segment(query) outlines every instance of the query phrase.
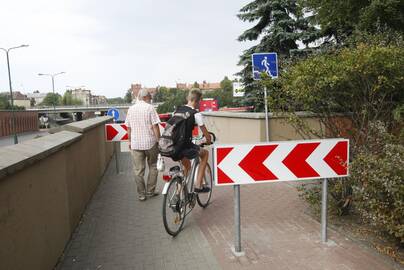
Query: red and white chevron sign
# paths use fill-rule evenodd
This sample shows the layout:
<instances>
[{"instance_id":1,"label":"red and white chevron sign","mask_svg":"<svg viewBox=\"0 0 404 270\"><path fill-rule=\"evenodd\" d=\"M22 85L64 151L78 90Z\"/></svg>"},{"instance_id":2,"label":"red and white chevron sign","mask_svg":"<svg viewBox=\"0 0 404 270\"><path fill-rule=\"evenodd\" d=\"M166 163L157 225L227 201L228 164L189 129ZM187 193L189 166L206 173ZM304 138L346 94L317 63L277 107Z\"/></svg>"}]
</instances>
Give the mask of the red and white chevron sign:
<instances>
[{"instance_id":1,"label":"red and white chevron sign","mask_svg":"<svg viewBox=\"0 0 404 270\"><path fill-rule=\"evenodd\" d=\"M118 141L128 141L127 126L126 124L106 124L105 127L106 140L107 142ZM167 123L163 122L159 124L160 132L161 133L162 133Z\"/></svg>"},{"instance_id":2,"label":"red and white chevron sign","mask_svg":"<svg viewBox=\"0 0 404 270\"><path fill-rule=\"evenodd\" d=\"M128 139L127 126L124 124L106 124L105 126L106 140L107 142L116 141L128 141Z\"/></svg>"},{"instance_id":3,"label":"red and white chevron sign","mask_svg":"<svg viewBox=\"0 0 404 270\"><path fill-rule=\"evenodd\" d=\"M265 143L259 144L231 145L219 145L215 146L214 164L216 185L232 185L299 180L343 177L348 176L349 150L349 140L345 139L326 139L322 140L290 141Z\"/></svg>"}]
</instances>

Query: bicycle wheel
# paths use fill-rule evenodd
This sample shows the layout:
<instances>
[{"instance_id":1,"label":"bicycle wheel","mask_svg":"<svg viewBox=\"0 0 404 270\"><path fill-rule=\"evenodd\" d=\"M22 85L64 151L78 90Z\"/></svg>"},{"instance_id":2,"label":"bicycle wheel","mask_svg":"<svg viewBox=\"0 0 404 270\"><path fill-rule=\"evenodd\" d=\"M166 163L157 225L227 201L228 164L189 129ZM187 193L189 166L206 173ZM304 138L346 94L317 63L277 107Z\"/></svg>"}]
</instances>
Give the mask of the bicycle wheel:
<instances>
[{"instance_id":1,"label":"bicycle wheel","mask_svg":"<svg viewBox=\"0 0 404 270\"><path fill-rule=\"evenodd\" d=\"M175 236L180 232L184 223L186 211L186 200L185 191L180 184L182 179L177 177L172 180L169 185L167 192L163 198L163 209L162 213L164 226L168 234Z\"/></svg>"},{"instance_id":2,"label":"bicycle wheel","mask_svg":"<svg viewBox=\"0 0 404 270\"><path fill-rule=\"evenodd\" d=\"M205 209L208 205L210 201L212 193L213 185L213 177L211 169L209 164L207 164L205 171L203 182L203 186L204 185L210 188L210 191L206 193L197 193L197 201L199 205L200 206Z\"/></svg>"}]
</instances>

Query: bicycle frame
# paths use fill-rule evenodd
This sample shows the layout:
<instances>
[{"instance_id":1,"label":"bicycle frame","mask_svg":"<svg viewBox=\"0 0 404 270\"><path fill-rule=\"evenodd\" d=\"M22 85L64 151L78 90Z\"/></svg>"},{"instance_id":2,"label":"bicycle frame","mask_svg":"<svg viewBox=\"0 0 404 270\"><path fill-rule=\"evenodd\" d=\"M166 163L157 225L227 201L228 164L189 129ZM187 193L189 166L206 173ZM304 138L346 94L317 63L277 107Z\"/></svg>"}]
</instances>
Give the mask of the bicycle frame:
<instances>
[{"instance_id":1,"label":"bicycle frame","mask_svg":"<svg viewBox=\"0 0 404 270\"><path fill-rule=\"evenodd\" d=\"M187 177L183 176L180 176L183 180L180 182L185 183L186 190L186 194L190 194L193 193L194 184L195 178L196 178L198 173L197 169L199 164L199 156L191 160L191 168L189 173ZM171 181L165 183L162 193L163 195L167 194L168 188ZM184 172L183 165L180 161L180 172ZM191 183L189 186L189 181L191 178Z\"/></svg>"}]
</instances>

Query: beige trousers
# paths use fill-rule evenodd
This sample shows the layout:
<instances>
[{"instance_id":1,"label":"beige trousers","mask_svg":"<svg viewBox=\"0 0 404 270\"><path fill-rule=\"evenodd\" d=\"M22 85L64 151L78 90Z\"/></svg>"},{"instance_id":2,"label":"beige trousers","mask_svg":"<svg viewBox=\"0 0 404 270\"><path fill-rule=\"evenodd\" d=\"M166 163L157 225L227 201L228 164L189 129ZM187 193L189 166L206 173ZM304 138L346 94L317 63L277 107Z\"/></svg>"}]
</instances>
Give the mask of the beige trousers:
<instances>
[{"instance_id":1,"label":"beige trousers","mask_svg":"<svg viewBox=\"0 0 404 270\"><path fill-rule=\"evenodd\" d=\"M134 161L133 167L135 179L137 187L138 194L152 193L155 191L157 180L158 173L157 168L157 158L159 152L157 142L151 149L145 150L132 150L133 161ZM146 189L144 177L145 173L145 164L147 159L147 161L149 170L148 177L147 185L147 189Z\"/></svg>"}]
</instances>

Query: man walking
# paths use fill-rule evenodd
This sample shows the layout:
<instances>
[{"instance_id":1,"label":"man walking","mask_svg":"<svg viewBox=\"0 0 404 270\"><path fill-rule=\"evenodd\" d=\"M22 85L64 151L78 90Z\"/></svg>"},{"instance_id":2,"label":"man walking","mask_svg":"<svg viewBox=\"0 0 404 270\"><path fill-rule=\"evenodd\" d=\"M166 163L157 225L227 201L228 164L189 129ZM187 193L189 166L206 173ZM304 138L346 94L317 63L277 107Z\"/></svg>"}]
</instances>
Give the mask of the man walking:
<instances>
[{"instance_id":1,"label":"man walking","mask_svg":"<svg viewBox=\"0 0 404 270\"><path fill-rule=\"evenodd\" d=\"M158 114L151 104L151 95L147 89L140 89L138 96L138 101L129 108L125 122L128 127L128 131L129 147L132 153L134 164L134 172L138 195L140 201L146 200L146 197L151 197L157 195L156 186L158 173L157 168L158 146L158 142L160 135L159 126L160 120ZM146 160L147 160L149 171L147 186L144 179Z\"/></svg>"}]
</instances>

